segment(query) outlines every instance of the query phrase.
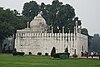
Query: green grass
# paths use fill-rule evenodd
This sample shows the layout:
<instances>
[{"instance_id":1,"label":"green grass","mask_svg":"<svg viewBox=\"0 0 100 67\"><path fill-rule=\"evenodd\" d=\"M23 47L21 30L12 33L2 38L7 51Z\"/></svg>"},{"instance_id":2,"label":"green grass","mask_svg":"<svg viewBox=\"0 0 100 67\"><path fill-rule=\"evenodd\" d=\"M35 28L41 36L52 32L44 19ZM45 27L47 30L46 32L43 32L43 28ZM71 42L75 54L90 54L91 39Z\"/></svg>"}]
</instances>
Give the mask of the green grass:
<instances>
[{"instance_id":1,"label":"green grass","mask_svg":"<svg viewBox=\"0 0 100 67\"><path fill-rule=\"evenodd\" d=\"M19 56L5 55L0 55L0 67L100 67L100 60L96 60L82 59L69 59L63 60L59 59L61 60L57 59L51 59L50 57L40 56Z\"/></svg>"}]
</instances>

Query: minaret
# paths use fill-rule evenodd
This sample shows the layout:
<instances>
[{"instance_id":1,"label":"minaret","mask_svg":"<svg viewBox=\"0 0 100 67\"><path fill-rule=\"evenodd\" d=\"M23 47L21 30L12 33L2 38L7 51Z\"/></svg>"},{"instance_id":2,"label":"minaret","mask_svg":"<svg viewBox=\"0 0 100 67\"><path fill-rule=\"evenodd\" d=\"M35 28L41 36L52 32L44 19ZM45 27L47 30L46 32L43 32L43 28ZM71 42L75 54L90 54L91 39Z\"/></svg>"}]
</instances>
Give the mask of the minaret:
<instances>
[{"instance_id":1,"label":"minaret","mask_svg":"<svg viewBox=\"0 0 100 67\"><path fill-rule=\"evenodd\" d=\"M71 41L71 32L69 28L69 41Z\"/></svg>"},{"instance_id":2,"label":"minaret","mask_svg":"<svg viewBox=\"0 0 100 67\"><path fill-rule=\"evenodd\" d=\"M64 25L62 28L62 33L64 33Z\"/></svg>"},{"instance_id":3,"label":"minaret","mask_svg":"<svg viewBox=\"0 0 100 67\"><path fill-rule=\"evenodd\" d=\"M75 33L78 33L78 21L76 21L76 24Z\"/></svg>"},{"instance_id":4,"label":"minaret","mask_svg":"<svg viewBox=\"0 0 100 67\"><path fill-rule=\"evenodd\" d=\"M29 27L29 22L27 22L27 30Z\"/></svg>"},{"instance_id":5,"label":"minaret","mask_svg":"<svg viewBox=\"0 0 100 67\"><path fill-rule=\"evenodd\" d=\"M53 33L53 26L51 26L51 33Z\"/></svg>"},{"instance_id":6,"label":"minaret","mask_svg":"<svg viewBox=\"0 0 100 67\"><path fill-rule=\"evenodd\" d=\"M74 26L74 34L76 34L76 26Z\"/></svg>"}]
</instances>

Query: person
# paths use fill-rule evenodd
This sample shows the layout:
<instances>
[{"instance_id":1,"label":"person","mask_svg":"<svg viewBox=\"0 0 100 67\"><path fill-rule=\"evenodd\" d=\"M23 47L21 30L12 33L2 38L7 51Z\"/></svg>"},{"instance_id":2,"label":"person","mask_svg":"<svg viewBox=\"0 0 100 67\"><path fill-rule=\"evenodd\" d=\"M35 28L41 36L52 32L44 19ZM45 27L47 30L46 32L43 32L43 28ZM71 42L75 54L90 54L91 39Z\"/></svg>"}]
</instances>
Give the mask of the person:
<instances>
[{"instance_id":1,"label":"person","mask_svg":"<svg viewBox=\"0 0 100 67\"><path fill-rule=\"evenodd\" d=\"M99 59L100 61L100 52L98 52Z\"/></svg>"},{"instance_id":2,"label":"person","mask_svg":"<svg viewBox=\"0 0 100 67\"><path fill-rule=\"evenodd\" d=\"M91 56L93 59L94 54L95 53L91 52Z\"/></svg>"},{"instance_id":3,"label":"person","mask_svg":"<svg viewBox=\"0 0 100 67\"><path fill-rule=\"evenodd\" d=\"M82 51L81 54L82 58L84 54Z\"/></svg>"},{"instance_id":4,"label":"person","mask_svg":"<svg viewBox=\"0 0 100 67\"><path fill-rule=\"evenodd\" d=\"M86 56L88 59L88 52L86 52Z\"/></svg>"}]
</instances>

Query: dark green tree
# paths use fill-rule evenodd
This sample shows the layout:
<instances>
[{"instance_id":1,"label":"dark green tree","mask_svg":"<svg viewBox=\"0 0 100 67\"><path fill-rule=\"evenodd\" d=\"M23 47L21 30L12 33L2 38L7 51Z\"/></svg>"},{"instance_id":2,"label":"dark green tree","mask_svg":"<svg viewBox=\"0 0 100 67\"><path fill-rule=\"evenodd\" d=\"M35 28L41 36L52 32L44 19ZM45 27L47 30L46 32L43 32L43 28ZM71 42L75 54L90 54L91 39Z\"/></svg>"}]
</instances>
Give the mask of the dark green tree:
<instances>
[{"instance_id":1,"label":"dark green tree","mask_svg":"<svg viewBox=\"0 0 100 67\"><path fill-rule=\"evenodd\" d=\"M42 15L45 19L47 21L47 25L49 26L53 26L54 28L54 32L59 32L60 29L61 33L62 32L62 28L64 25L65 29L65 32L70 32L67 30L71 30L69 31L74 32L75 21L76 22L78 22L78 25L81 25L81 19L80 21L78 17L75 17L75 12L74 8L70 5L68 4L64 4L61 2L58 1L60 0L53 0L52 3L53 4L47 4L46 6L46 4L42 2L41 5L37 4L37 2L35 1L31 1L24 4L23 11L22 12L23 16L27 17L29 21L33 19L35 15L36 16L41 10L43 12ZM88 32L86 28L84 29L82 29L82 33L86 35L88 34ZM59 30L56 28L59 26Z\"/></svg>"},{"instance_id":2,"label":"dark green tree","mask_svg":"<svg viewBox=\"0 0 100 67\"><path fill-rule=\"evenodd\" d=\"M30 1L28 4L28 2L24 4L22 13L23 15L23 16L27 17L27 21L30 21L38 14L39 10L39 5L34 1Z\"/></svg>"},{"instance_id":3,"label":"dark green tree","mask_svg":"<svg viewBox=\"0 0 100 67\"><path fill-rule=\"evenodd\" d=\"M99 34L93 34L95 35L91 38L89 47L89 51L91 51L100 52L100 38Z\"/></svg>"},{"instance_id":4,"label":"dark green tree","mask_svg":"<svg viewBox=\"0 0 100 67\"><path fill-rule=\"evenodd\" d=\"M1 45L4 39L8 37L13 35L15 33L17 29L21 29L25 27L24 18L25 17L19 16L19 15L17 11L15 10L5 9L5 10L2 8L0 8L0 53L1 51L2 45Z\"/></svg>"}]
</instances>

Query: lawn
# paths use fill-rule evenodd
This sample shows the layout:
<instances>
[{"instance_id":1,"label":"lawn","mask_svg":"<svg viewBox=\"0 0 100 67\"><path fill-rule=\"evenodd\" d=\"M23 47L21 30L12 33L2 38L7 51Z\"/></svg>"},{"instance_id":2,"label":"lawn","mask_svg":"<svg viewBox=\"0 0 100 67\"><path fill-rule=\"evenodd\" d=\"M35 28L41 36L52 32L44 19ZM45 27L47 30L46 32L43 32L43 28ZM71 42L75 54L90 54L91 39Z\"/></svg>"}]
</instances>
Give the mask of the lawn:
<instances>
[{"instance_id":1,"label":"lawn","mask_svg":"<svg viewBox=\"0 0 100 67\"><path fill-rule=\"evenodd\" d=\"M58 59L53 59L49 57L43 56L19 56L5 55L0 55L0 67L100 67L100 60L96 60L82 59L68 59L64 60Z\"/></svg>"}]
</instances>

